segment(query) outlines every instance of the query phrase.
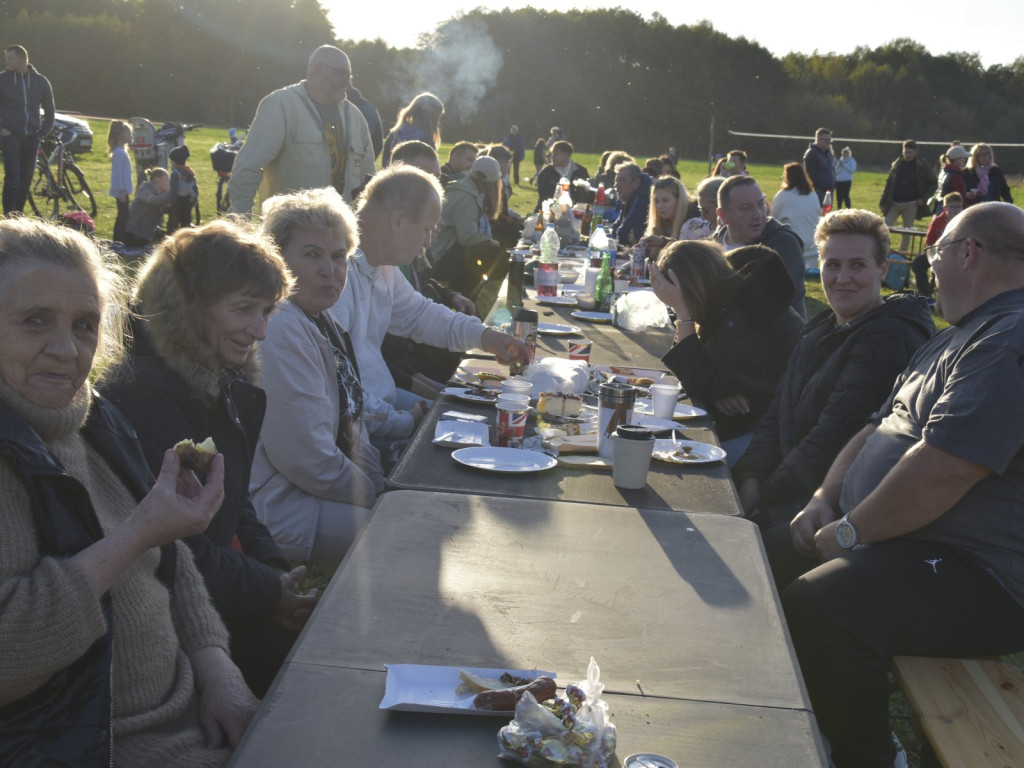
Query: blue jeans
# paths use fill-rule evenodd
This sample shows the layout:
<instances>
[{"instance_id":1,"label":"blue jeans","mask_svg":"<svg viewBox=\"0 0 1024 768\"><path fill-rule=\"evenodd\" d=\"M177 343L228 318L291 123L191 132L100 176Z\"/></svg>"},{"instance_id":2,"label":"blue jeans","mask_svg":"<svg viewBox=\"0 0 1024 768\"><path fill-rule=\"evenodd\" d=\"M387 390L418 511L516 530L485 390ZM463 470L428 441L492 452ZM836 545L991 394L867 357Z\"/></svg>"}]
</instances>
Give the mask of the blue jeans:
<instances>
[{"instance_id":1,"label":"blue jeans","mask_svg":"<svg viewBox=\"0 0 1024 768\"><path fill-rule=\"evenodd\" d=\"M2 198L4 216L14 212L23 212L35 167L35 161L40 139L34 136L19 136L13 133L0 138L0 147L3 151L4 179Z\"/></svg>"}]
</instances>

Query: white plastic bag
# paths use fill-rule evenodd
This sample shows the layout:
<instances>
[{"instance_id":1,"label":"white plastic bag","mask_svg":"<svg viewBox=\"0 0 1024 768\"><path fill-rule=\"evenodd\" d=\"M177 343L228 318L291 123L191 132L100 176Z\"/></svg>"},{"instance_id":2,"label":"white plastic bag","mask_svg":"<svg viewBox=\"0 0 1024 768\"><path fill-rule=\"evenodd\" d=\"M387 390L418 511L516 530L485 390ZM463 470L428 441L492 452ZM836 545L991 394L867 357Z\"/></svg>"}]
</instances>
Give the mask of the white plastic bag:
<instances>
[{"instance_id":1,"label":"white plastic bag","mask_svg":"<svg viewBox=\"0 0 1024 768\"><path fill-rule=\"evenodd\" d=\"M635 331L643 331L650 327L666 327L671 323L666 306L652 291L633 291L621 295L616 301L613 309L615 325L626 330Z\"/></svg>"},{"instance_id":2,"label":"white plastic bag","mask_svg":"<svg viewBox=\"0 0 1024 768\"><path fill-rule=\"evenodd\" d=\"M534 397L543 392L557 392L579 394L584 393L590 379L589 365L584 361L548 357L537 360L528 367L522 376L533 384L532 392Z\"/></svg>"},{"instance_id":3,"label":"white plastic bag","mask_svg":"<svg viewBox=\"0 0 1024 768\"><path fill-rule=\"evenodd\" d=\"M606 768L611 762L616 746L616 729L608 718L608 706L600 697L605 687L599 680L600 670L593 656L588 666L587 679L566 687L563 696L539 703L528 693L524 695L517 706L514 719L498 733L499 756L536 768Z\"/></svg>"}]
</instances>

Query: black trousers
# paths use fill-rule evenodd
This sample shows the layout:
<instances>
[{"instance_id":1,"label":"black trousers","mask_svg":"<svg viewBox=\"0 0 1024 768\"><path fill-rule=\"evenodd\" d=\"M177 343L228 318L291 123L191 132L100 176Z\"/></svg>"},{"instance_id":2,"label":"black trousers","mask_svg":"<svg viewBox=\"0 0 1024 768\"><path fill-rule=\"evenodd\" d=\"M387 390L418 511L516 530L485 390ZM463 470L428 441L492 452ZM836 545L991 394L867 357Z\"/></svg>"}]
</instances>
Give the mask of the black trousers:
<instances>
[{"instance_id":1,"label":"black trousers","mask_svg":"<svg viewBox=\"0 0 1024 768\"><path fill-rule=\"evenodd\" d=\"M764 543L817 722L831 745L836 768L891 768L895 756L888 713L889 687L888 672L893 655L948 657L999 655L1024 650L1024 612L997 578L962 550L944 545L897 539L853 552L824 564L801 557L792 546L787 525L765 532Z\"/></svg>"},{"instance_id":2,"label":"black trousers","mask_svg":"<svg viewBox=\"0 0 1024 768\"><path fill-rule=\"evenodd\" d=\"M2 201L4 215L23 212L34 173L39 139L33 136L20 136L12 133L0 138L0 148L3 152L4 178Z\"/></svg>"},{"instance_id":3,"label":"black trousers","mask_svg":"<svg viewBox=\"0 0 1024 768\"><path fill-rule=\"evenodd\" d=\"M848 208L852 208L852 204L850 198L850 192L852 185L852 181L836 181L836 210L844 207Z\"/></svg>"}]
</instances>

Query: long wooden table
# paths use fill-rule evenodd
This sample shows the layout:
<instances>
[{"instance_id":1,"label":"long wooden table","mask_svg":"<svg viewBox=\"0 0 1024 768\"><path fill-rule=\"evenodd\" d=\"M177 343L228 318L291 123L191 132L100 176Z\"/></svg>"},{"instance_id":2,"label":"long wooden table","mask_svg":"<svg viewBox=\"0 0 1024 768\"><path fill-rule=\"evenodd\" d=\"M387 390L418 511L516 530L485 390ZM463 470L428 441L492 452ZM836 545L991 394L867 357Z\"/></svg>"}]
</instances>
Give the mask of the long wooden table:
<instances>
[{"instance_id":1,"label":"long wooden table","mask_svg":"<svg viewBox=\"0 0 1024 768\"><path fill-rule=\"evenodd\" d=\"M544 472L528 475L499 475L462 467L451 458L452 450L432 445L435 425L446 411L453 410L487 415L493 428L496 413L493 406L468 403L449 396L442 396L430 411L388 479L389 486L398 489L468 493L704 512L732 515L741 513L729 470L724 462L689 466L652 461L646 488L626 491L615 486L610 471L558 466ZM572 318L568 309L540 305L531 300L526 307L538 310L542 321L576 325L592 343L591 362L664 370L660 357L671 344L672 332L666 329L652 329L645 332L627 332L607 324L587 324ZM709 417L680 422L680 430L687 438L718 445ZM537 356L567 357L572 337L541 335L538 340Z\"/></svg>"},{"instance_id":2,"label":"long wooden table","mask_svg":"<svg viewBox=\"0 0 1024 768\"><path fill-rule=\"evenodd\" d=\"M232 760L238 766L361 764L436 766L499 766L495 735L507 719L380 711L387 663L542 669L556 670L560 687L584 677L591 655L598 661L619 740L619 758L638 750L667 754L683 766L820 766L826 763L755 526L746 521L722 516L481 496L396 491L382 496L368 525L334 577Z\"/></svg>"}]
</instances>

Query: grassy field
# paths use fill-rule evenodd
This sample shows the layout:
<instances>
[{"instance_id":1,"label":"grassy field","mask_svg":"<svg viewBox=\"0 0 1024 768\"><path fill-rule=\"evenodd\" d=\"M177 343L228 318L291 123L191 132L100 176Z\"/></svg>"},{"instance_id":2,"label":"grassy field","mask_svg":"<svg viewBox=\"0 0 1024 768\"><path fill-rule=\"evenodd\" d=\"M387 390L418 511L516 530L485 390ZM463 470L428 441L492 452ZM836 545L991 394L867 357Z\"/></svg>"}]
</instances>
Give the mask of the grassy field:
<instances>
[{"instance_id":1,"label":"grassy field","mask_svg":"<svg viewBox=\"0 0 1024 768\"><path fill-rule=\"evenodd\" d=\"M91 118L90 125L94 133L94 152L76 156L76 162L82 169L98 201L99 210L96 219L97 232L100 237L110 238L116 211L114 200L108 196L110 163L105 151L108 122ZM227 140L228 128L203 127L187 134L187 142L191 152L190 164L197 174L200 190L200 208L202 220L206 221L216 216L215 195L217 178L209 159L209 151L218 142ZM885 172L863 171L856 175L851 194L855 206L875 210L885 181ZM762 187L770 199L778 188L781 175L781 167L754 164L750 166L750 172L761 181ZM516 186L509 205L521 214L531 212L536 204L536 187L523 183ZM683 160L678 164L682 179L688 189L693 189L706 174L707 162ZM597 170L599 155L577 152L573 158L593 173ZM521 167L521 177L524 181L532 174L532 163L525 161ZM449 145L443 145L441 149L442 162L446 159Z\"/></svg>"}]
</instances>

